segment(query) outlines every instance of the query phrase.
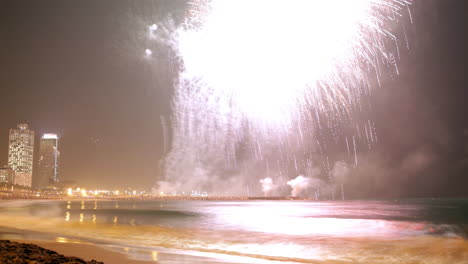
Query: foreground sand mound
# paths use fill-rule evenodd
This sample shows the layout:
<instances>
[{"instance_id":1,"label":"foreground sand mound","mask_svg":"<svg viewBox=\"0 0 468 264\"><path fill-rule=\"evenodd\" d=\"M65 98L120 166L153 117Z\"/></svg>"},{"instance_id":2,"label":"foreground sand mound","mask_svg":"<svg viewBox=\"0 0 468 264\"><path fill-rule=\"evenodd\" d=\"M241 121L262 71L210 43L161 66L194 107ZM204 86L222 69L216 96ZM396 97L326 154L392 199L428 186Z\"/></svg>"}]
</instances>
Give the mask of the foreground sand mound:
<instances>
[{"instance_id":1,"label":"foreground sand mound","mask_svg":"<svg viewBox=\"0 0 468 264\"><path fill-rule=\"evenodd\" d=\"M103 262L99 262L94 260L88 261L84 261L83 259L75 257L67 257L58 253L57 252L40 247L34 244L20 243L14 242L7 240L0 240L0 263L5 264L104 264Z\"/></svg>"}]
</instances>

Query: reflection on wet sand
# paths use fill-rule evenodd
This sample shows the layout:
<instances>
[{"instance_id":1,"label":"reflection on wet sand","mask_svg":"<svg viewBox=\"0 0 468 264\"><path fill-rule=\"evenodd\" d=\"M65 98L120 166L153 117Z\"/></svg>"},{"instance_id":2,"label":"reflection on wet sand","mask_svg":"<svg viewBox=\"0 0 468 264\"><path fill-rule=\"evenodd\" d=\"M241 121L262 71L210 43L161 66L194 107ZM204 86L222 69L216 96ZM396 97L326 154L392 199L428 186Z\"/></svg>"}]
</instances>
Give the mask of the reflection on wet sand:
<instances>
[{"instance_id":1,"label":"reflection on wet sand","mask_svg":"<svg viewBox=\"0 0 468 264\"><path fill-rule=\"evenodd\" d=\"M62 243L66 243L83 244L89 244L77 239L73 239L65 237L61 237L59 236L55 238L55 242Z\"/></svg>"}]
</instances>

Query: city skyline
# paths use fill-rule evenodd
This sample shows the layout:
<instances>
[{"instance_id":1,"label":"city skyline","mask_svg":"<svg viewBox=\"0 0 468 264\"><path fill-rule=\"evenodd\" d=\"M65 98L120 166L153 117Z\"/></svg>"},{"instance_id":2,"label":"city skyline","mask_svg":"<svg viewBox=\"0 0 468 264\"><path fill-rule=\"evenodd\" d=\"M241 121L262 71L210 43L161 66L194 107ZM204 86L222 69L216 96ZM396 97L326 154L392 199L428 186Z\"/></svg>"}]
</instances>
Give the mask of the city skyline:
<instances>
[{"instance_id":1,"label":"city skyline","mask_svg":"<svg viewBox=\"0 0 468 264\"><path fill-rule=\"evenodd\" d=\"M9 130L8 145L8 163L0 167L0 182L41 189L48 187L57 187L59 182L58 174L59 156L60 154L58 144L59 138L57 134L51 133L42 134L39 141L39 146L36 150L35 143L35 132L25 123L17 124L17 128L12 128ZM34 157L36 153L39 156L36 164Z\"/></svg>"}]
</instances>

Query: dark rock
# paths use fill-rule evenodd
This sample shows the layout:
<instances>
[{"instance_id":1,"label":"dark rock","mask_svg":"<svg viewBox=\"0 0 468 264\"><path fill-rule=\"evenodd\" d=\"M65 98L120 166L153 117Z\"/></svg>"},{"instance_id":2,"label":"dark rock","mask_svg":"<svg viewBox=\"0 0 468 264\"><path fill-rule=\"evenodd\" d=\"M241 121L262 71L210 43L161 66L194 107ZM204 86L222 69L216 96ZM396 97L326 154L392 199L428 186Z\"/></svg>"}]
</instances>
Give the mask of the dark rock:
<instances>
[{"instance_id":1,"label":"dark rock","mask_svg":"<svg viewBox=\"0 0 468 264\"><path fill-rule=\"evenodd\" d=\"M33 244L20 243L7 240L0 240L0 263L3 264L104 264L103 262L99 262L95 260L88 261L88 262L76 257L67 257L57 253L57 252L43 248Z\"/></svg>"}]
</instances>

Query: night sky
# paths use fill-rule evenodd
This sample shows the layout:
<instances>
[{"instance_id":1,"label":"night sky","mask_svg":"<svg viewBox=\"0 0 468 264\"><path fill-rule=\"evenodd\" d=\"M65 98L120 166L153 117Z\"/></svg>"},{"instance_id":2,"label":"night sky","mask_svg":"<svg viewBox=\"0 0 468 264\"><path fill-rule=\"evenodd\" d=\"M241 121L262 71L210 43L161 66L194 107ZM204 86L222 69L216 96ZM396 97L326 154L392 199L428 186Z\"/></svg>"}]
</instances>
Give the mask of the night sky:
<instances>
[{"instance_id":1,"label":"night sky","mask_svg":"<svg viewBox=\"0 0 468 264\"><path fill-rule=\"evenodd\" d=\"M74 1L52 0L0 0L0 109L1 113L0 132L0 165L7 164L8 131L19 123L27 123L36 132L36 141L41 133L59 133L61 158L59 172L62 180L72 180L87 186L116 187L132 186L139 187L151 187L160 176L159 162L163 153L163 142L161 116L169 117L171 113L170 104L175 75L166 56L162 55L160 61L144 59L144 51L148 44L144 36L149 24L170 20L177 24L185 12L185 1L155 1L87 0ZM362 156L362 165L357 170L359 181L352 182L354 197L405 196L468 196L468 119L465 108L467 98L466 83L467 41L466 0L415 0L411 8L414 23L405 23L410 49L402 48L398 62L400 75L385 75L381 87L374 88L374 117L380 141L375 151Z\"/></svg>"}]
</instances>

